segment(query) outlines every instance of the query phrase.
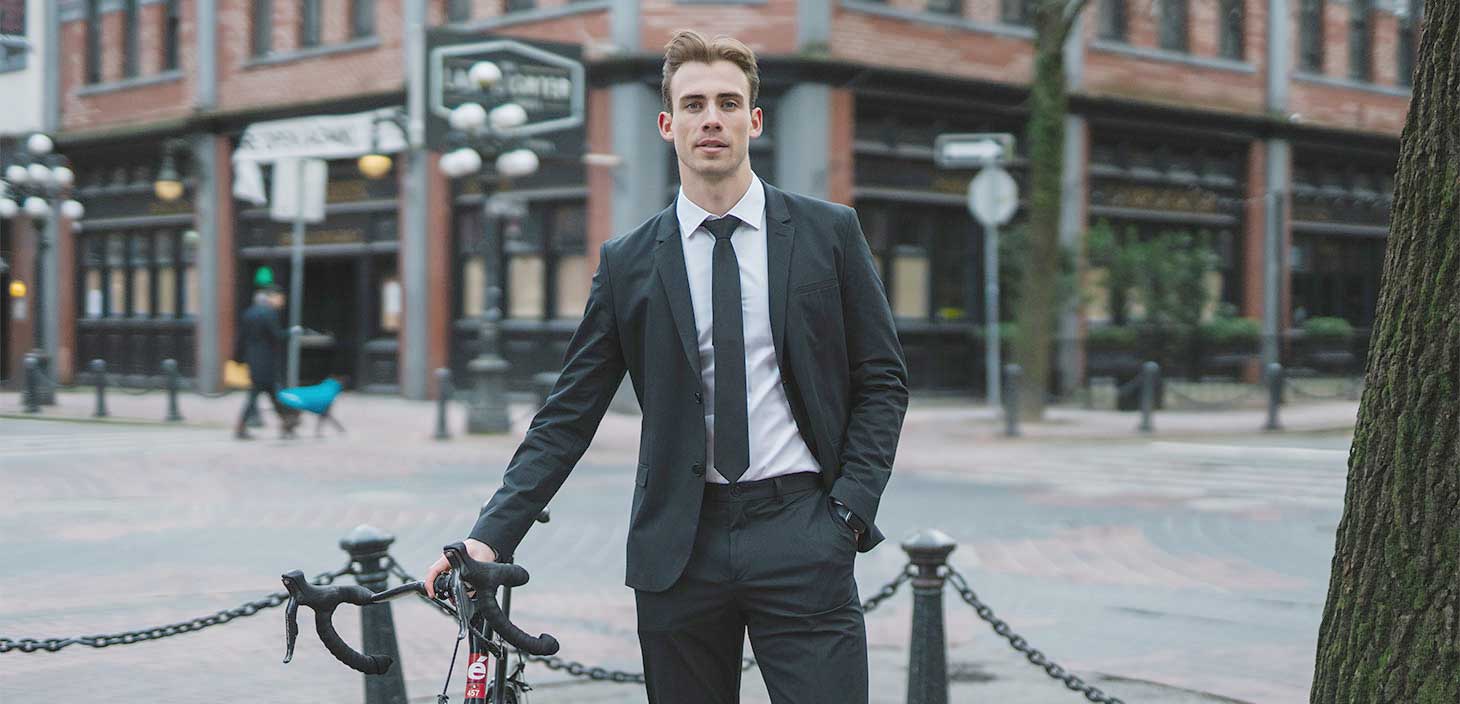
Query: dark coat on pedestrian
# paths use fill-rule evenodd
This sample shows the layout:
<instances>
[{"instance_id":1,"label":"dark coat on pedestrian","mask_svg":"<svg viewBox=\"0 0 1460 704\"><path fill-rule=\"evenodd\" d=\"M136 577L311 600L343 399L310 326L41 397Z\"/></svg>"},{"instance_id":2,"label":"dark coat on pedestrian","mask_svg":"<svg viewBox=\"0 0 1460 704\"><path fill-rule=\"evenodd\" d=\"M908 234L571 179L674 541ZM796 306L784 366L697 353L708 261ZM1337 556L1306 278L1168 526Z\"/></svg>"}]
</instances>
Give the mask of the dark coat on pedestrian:
<instances>
[{"instance_id":1,"label":"dark coat on pedestrian","mask_svg":"<svg viewBox=\"0 0 1460 704\"><path fill-rule=\"evenodd\" d=\"M234 357L249 366L252 385L256 388L271 389L279 383L278 372L288 335L281 323L278 311L268 304L255 303L244 312L240 326Z\"/></svg>"},{"instance_id":2,"label":"dark coat on pedestrian","mask_svg":"<svg viewBox=\"0 0 1460 704\"><path fill-rule=\"evenodd\" d=\"M564 370L506 470L502 486L483 511L470 535L509 559L533 521L583 455L626 371L643 412L636 479L629 524L626 583L636 589L655 593L670 587L684 570L694 545L705 486L706 438L695 323L675 208L673 204L631 232L608 241L602 248L583 319L568 346ZM797 429L821 467L821 484L869 527L856 547L865 553L884 538L875 521L882 492L890 476L908 398L906 368L889 304L855 212L850 208L782 191L765 185L770 319L780 370Z\"/></svg>"}]
</instances>

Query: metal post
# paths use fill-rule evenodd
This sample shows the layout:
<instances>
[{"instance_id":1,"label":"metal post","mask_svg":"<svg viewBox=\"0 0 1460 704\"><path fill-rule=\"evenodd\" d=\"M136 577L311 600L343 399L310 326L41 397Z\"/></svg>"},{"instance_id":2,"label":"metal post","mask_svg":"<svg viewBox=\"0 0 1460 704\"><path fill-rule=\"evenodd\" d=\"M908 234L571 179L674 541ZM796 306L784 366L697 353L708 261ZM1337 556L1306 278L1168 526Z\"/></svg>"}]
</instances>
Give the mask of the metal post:
<instances>
[{"instance_id":1,"label":"metal post","mask_svg":"<svg viewBox=\"0 0 1460 704\"><path fill-rule=\"evenodd\" d=\"M304 282L304 246L305 232L304 205L305 159L297 159L297 183L300 190L296 209L292 240L289 301L290 313L290 329L287 377L288 386L292 388L299 386L300 337L302 333L302 298Z\"/></svg>"},{"instance_id":2,"label":"metal post","mask_svg":"<svg viewBox=\"0 0 1460 704\"><path fill-rule=\"evenodd\" d=\"M987 223L984 227L985 236L984 245L985 310L984 314L985 328L985 352L986 382L990 408L997 409L1001 407L1001 394L999 373L1001 356L999 322L999 286L998 227Z\"/></svg>"},{"instance_id":3,"label":"metal post","mask_svg":"<svg viewBox=\"0 0 1460 704\"><path fill-rule=\"evenodd\" d=\"M1279 420L1279 407L1282 401L1284 381L1284 371L1281 364L1275 362L1267 365L1266 376L1269 392L1267 421L1264 427L1265 431L1278 431L1282 429Z\"/></svg>"},{"instance_id":4,"label":"metal post","mask_svg":"<svg viewBox=\"0 0 1460 704\"><path fill-rule=\"evenodd\" d=\"M25 374L23 400L25 413L40 413L40 408L37 386L39 379L38 361L34 353L27 353L24 358Z\"/></svg>"},{"instance_id":5,"label":"metal post","mask_svg":"<svg viewBox=\"0 0 1460 704\"><path fill-rule=\"evenodd\" d=\"M468 433L506 433L512 428L506 400L508 374L510 365L501 353L501 297L502 265L500 251L502 244L502 217L510 215L521 216L514 203L494 197L486 199L483 214L484 226L488 229L484 249L488 281L484 311L479 329L480 354L467 365L473 380L473 388L468 420Z\"/></svg>"},{"instance_id":6,"label":"metal post","mask_svg":"<svg viewBox=\"0 0 1460 704\"><path fill-rule=\"evenodd\" d=\"M180 377L176 360L170 358L163 360L162 367L166 378L165 382L168 395L168 409L166 420L170 422L177 422L183 420L178 404L178 393L180 385Z\"/></svg>"},{"instance_id":7,"label":"metal post","mask_svg":"<svg viewBox=\"0 0 1460 704\"><path fill-rule=\"evenodd\" d=\"M364 676L365 704L406 704L407 699L392 613L388 602L361 607L363 653L382 654L392 658L395 664L385 674ZM377 593L388 589L388 549L396 537L363 523L339 541L340 547L348 553L354 566L356 579L360 585Z\"/></svg>"},{"instance_id":8,"label":"metal post","mask_svg":"<svg viewBox=\"0 0 1460 704\"><path fill-rule=\"evenodd\" d=\"M1005 436L1010 437L1020 437L1019 420L1019 404L1020 384L1022 377L1022 369L1020 365L1012 363L1005 366L1006 383L1008 387L1004 405L1004 412L1006 424Z\"/></svg>"},{"instance_id":9,"label":"metal post","mask_svg":"<svg viewBox=\"0 0 1460 704\"><path fill-rule=\"evenodd\" d=\"M50 381L52 367L48 344L47 327L48 303L46 295L49 282L47 267L48 251L50 247L49 226L41 226L32 220L31 226L36 244L36 250L32 286L33 292L33 348L31 354L35 357L37 371L34 394L36 405L55 405L55 390ZM47 220L53 220L58 216L53 213Z\"/></svg>"},{"instance_id":10,"label":"metal post","mask_svg":"<svg viewBox=\"0 0 1460 704\"><path fill-rule=\"evenodd\" d=\"M951 537L935 529L920 532L903 542L902 547L917 570L912 580L914 607L912 622L906 703L911 704L948 704L948 687L946 645L943 604L943 590L945 579L940 571L957 544Z\"/></svg>"},{"instance_id":11,"label":"metal post","mask_svg":"<svg viewBox=\"0 0 1460 704\"><path fill-rule=\"evenodd\" d=\"M451 386L450 370L445 368L438 368L435 373L438 392L436 426L434 438L438 440L449 439L450 434L447 428L447 403L452 391Z\"/></svg>"},{"instance_id":12,"label":"metal post","mask_svg":"<svg viewBox=\"0 0 1460 704\"><path fill-rule=\"evenodd\" d=\"M93 417L104 418L109 416L106 401L107 373L105 360L95 359L90 362L90 370L94 376L96 392L95 396L96 404Z\"/></svg>"},{"instance_id":13,"label":"metal post","mask_svg":"<svg viewBox=\"0 0 1460 704\"><path fill-rule=\"evenodd\" d=\"M1155 400L1155 387L1159 372L1159 365L1153 361L1148 361L1143 364L1141 376L1140 403L1141 420L1139 431L1145 433L1153 432L1152 414Z\"/></svg>"}]
</instances>

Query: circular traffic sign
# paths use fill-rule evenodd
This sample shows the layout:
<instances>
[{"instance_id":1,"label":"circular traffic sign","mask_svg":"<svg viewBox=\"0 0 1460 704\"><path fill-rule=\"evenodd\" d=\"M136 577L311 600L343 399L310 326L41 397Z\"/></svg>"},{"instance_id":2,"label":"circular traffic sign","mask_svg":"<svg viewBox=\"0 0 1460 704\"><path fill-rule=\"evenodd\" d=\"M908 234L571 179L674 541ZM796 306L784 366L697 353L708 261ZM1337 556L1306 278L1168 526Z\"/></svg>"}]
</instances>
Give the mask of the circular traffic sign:
<instances>
[{"instance_id":1,"label":"circular traffic sign","mask_svg":"<svg viewBox=\"0 0 1460 704\"><path fill-rule=\"evenodd\" d=\"M1000 166L990 166L981 170L971 181L968 193L968 204L971 214L984 226L998 226L1007 223L1018 208L1018 186L1010 174Z\"/></svg>"}]
</instances>

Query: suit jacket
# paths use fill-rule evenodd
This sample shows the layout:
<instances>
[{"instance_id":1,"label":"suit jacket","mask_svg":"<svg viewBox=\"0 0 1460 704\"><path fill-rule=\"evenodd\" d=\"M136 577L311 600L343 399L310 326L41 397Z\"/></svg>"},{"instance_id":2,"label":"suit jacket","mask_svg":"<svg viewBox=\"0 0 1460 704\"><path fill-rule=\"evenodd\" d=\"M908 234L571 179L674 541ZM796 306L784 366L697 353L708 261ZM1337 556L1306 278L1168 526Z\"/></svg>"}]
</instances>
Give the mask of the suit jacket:
<instances>
[{"instance_id":1,"label":"suit jacket","mask_svg":"<svg viewBox=\"0 0 1460 704\"><path fill-rule=\"evenodd\" d=\"M252 383L255 387L272 387L278 383L278 368L288 336L280 321L278 311L271 306L255 304L245 310L241 321L234 358L249 365L249 370Z\"/></svg>"},{"instance_id":2,"label":"suit jacket","mask_svg":"<svg viewBox=\"0 0 1460 704\"><path fill-rule=\"evenodd\" d=\"M501 487L484 508L470 535L509 559L537 515L557 491L588 446L626 370L643 414L627 550L626 585L639 590L662 591L676 582L690 556L697 529L705 481L706 439L695 322L674 204L631 232L603 244L583 317L567 349L564 370L506 470ZM864 553L884 539L875 522L881 495L890 475L908 399L905 363L888 302L854 209L782 191L766 184L770 320L782 377L797 428L821 466L821 482L869 526L858 547Z\"/></svg>"}]
</instances>

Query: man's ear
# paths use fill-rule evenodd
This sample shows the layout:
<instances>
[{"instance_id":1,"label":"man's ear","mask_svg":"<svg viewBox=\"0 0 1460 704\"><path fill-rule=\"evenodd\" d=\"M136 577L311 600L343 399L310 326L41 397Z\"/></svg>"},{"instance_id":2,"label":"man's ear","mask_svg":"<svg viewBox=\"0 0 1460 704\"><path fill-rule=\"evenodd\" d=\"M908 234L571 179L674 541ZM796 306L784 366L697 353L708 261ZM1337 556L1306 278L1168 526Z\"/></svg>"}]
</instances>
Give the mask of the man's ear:
<instances>
[{"instance_id":1,"label":"man's ear","mask_svg":"<svg viewBox=\"0 0 1460 704\"><path fill-rule=\"evenodd\" d=\"M673 142L672 121L672 115L666 111L659 113L657 122L660 134L662 139L668 142Z\"/></svg>"},{"instance_id":2,"label":"man's ear","mask_svg":"<svg viewBox=\"0 0 1460 704\"><path fill-rule=\"evenodd\" d=\"M763 123L764 119L763 111L759 106L752 109L751 118L751 122L749 135L753 138L758 137L762 134L764 125Z\"/></svg>"}]
</instances>

